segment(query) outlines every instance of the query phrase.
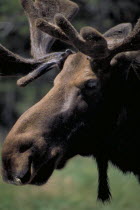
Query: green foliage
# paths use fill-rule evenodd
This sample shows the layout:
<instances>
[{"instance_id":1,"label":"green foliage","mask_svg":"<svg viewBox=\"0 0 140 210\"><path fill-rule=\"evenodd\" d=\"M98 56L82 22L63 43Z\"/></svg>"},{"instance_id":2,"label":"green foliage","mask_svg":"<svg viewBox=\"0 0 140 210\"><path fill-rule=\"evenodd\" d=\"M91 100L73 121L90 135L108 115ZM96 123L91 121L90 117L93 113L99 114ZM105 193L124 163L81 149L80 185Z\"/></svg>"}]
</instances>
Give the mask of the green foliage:
<instances>
[{"instance_id":1,"label":"green foliage","mask_svg":"<svg viewBox=\"0 0 140 210\"><path fill-rule=\"evenodd\" d=\"M1 0L0 5L0 21L9 22L13 23L14 27L14 30L17 30L18 28L18 33L24 35L26 35L28 32L28 28L27 19L24 14L24 12L20 4L20 1L18 0L8 1L10 0Z\"/></svg>"},{"instance_id":2,"label":"green foliage","mask_svg":"<svg viewBox=\"0 0 140 210\"><path fill-rule=\"evenodd\" d=\"M0 2L1 6L1 15L3 15L7 17L8 16L6 15L11 16L9 12L14 12L18 11L19 14L19 11L20 5L18 0L9 1L7 0L1 0L1 4Z\"/></svg>"}]
</instances>

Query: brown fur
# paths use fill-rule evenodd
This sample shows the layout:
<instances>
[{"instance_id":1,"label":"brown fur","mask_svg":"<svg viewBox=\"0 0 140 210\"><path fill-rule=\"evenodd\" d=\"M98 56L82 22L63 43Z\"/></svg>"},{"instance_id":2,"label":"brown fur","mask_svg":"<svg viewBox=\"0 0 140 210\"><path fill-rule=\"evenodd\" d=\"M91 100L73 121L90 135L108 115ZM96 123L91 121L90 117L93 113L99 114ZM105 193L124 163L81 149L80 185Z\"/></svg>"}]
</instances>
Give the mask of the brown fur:
<instances>
[{"instance_id":1,"label":"brown fur","mask_svg":"<svg viewBox=\"0 0 140 210\"><path fill-rule=\"evenodd\" d=\"M74 105L73 109L74 109L76 100L80 110L82 108L80 102L81 98L77 99L77 90L75 93L75 90L84 88L85 83L90 80L96 80L96 76L93 72L91 68L90 62L86 56L80 53L70 56L65 63L64 68L54 81L54 86L50 92L40 101L22 115L17 122L7 137L4 144L3 151L3 174L6 180L8 179L16 183L16 177L22 176L27 173L27 167L30 171L29 157L32 157L32 165L37 157L34 156L34 151L38 153L41 159L42 155L47 163L46 158L48 155L48 160L53 157L54 158L61 159L61 156L66 153L64 145L60 145L54 142L51 147L50 142L47 142L47 137L52 125L48 122L52 119L64 113L70 109L72 109L72 107L63 106L69 99L70 92L72 93L72 98L70 98L73 102L69 102ZM39 163L32 171L29 183L33 180L40 167ZM8 177L9 169L6 173L7 167L11 169L10 170L11 178ZM39 156L37 161L40 163ZM21 148L23 144L23 149ZM66 67L69 66L69 69Z\"/></svg>"}]
</instances>

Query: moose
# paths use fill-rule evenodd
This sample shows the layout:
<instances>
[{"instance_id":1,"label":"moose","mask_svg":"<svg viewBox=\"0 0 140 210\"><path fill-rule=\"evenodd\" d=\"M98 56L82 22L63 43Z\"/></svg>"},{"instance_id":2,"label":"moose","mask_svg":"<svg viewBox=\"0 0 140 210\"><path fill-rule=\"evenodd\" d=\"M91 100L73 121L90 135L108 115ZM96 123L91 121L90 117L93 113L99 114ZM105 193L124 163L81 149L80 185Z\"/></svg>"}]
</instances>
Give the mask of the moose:
<instances>
[{"instance_id":1,"label":"moose","mask_svg":"<svg viewBox=\"0 0 140 210\"><path fill-rule=\"evenodd\" d=\"M139 165L140 155L139 127L140 123L140 99L139 101L140 79L140 19L133 28L130 23L123 23L112 28L103 34L91 27L85 27L81 29L79 34L70 22L78 11L78 5L72 1L66 0L20 0L29 21L31 38L31 53L34 58L28 59L24 58L11 52L1 45L0 48L0 76L23 75L17 82L18 85L23 87L52 69L57 69L58 73L54 81L53 87L46 96L22 115L15 124L5 140L2 151L2 174L3 178L6 182L18 185L32 184L33 185L42 185L47 182L55 169L62 169L66 164L69 159L77 155L94 157L97 163L99 176L98 199L104 202L110 200L111 196L107 172L109 161L125 173L129 172L132 173L140 180L140 169ZM59 52L49 53L52 45L56 39L66 42L76 50L73 51L68 49L64 52Z\"/></svg>"}]
</instances>

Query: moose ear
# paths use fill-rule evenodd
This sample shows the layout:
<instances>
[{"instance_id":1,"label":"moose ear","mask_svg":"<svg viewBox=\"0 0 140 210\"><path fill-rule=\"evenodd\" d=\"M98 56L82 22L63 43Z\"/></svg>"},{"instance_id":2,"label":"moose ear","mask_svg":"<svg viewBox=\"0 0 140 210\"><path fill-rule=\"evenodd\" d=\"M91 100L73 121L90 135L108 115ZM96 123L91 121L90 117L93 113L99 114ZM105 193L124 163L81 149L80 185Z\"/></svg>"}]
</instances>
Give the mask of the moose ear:
<instances>
[{"instance_id":1,"label":"moose ear","mask_svg":"<svg viewBox=\"0 0 140 210\"><path fill-rule=\"evenodd\" d=\"M130 52L125 52L117 54L111 61L110 63L111 67L115 68L118 71L124 74L124 72L127 77L128 74L128 70L133 69L133 71L139 80L140 80L140 77L138 71L140 67L140 55L139 51L134 51Z\"/></svg>"},{"instance_id":2,"label":"moose ear","mask_svg":"<svg viewBox=\"0 0 140 210\"><path fill-rule=\"evenodd\" d=\"M115 44L118 44L122 42L128 35L132 30L132 24L130 23L122 23L124 24L120 24L112 28L105 33L104 32L104 37L106 38L108 45L109 48L114 47Z\"/></svg>"}]
</instances>

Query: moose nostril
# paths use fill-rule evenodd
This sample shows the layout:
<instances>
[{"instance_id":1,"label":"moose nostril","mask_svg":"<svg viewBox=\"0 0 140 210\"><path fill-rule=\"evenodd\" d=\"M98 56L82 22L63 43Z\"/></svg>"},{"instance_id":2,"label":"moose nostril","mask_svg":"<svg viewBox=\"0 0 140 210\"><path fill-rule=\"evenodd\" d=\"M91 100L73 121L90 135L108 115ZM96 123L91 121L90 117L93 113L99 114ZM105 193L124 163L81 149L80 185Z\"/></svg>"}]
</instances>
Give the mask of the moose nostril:
<instances>
[{"instance_id":1,"label":"moose nostril","mask_svg":"<svg viewBox=\"0 0 140 210\"><path fill-rule=\"evenodd\" d=\"M32 143L26 143L28 144L20 145L19 152L22 153L26 152L28 150L32 147Z\"/></svg>"}]
</instances>

